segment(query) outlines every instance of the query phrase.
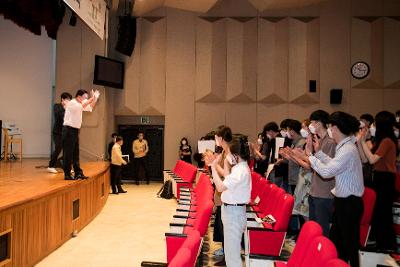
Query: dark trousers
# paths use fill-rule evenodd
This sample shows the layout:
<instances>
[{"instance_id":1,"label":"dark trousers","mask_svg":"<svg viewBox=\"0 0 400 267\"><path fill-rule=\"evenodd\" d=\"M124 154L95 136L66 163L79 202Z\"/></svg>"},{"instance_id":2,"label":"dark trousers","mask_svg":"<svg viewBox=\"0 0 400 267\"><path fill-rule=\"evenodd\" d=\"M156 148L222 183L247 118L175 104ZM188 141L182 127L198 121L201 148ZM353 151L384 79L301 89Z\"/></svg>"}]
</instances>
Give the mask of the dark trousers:
<instances>
[{"instance_id":1,"label":"dark trousers","mask_svg":"<svg viewBox=\"0 0 400 267\"><path fill-rule=\"evenodd\" d=\"M346 262L350 262L350 267L359 267L359 254L358 254L360 246L360 224L364 208L362 198L351 195L351 196L344 198L335 197L334 202L334 211L330 233L330 238L337 248L338 253L338 257Z\"/></svg>"},{"instance_id":2,"label":"dark trousers","mask_svg":"<svg viewBox=\"0 0 400 267\"><path fill-rule=\"evenodd\" d=\"M394 250L396 247L396 238L393 226L393 220L392 209L395 193L395 174L388 172L382 172L374 171L374 186L376 193L376 200L373 217L372 224L373 231L376 236L377 248L385 250Z\"/></svg>"},{"instance_id":3,"label":"dark trousers","mask_svg":"<svg viewBox=\"0 0 400 267\"><path fill-rule=\"evenodd\" d=\"M62 134L63 146L64 174L66 175L70 175L71 169L71 165L73 165L75 175L84 173L80 167L79 158L79 129L70 127L64 125Z\"/></svg>"},{"instance_id":4,"label":"dark trousers","mask_svg":"<svg viewBox=\"0 0 400 267\"><path fill-rule=\"evenodd\" d=\"M223 225L221 215L221 206L217 206L216 208L216 212L214 224L213 239L214 242L222 242L222 244L224 240L223 229Z\"/></svg>"},{"instance_id":5,"label":"dark trousers","mask_svg":"<svg viewBox=\"0 0 400 267\"><path fill-rule=\"evenodd\" d=\"M333 200L334 199L313 197L310 195L308 199L309 205L309 219L315 221L320 224L321 228L322 226L324 236L329 237L330 222L333 210Z\"/></svg>"},{"instance_id":6,"label":"dark trousers","mask_svg":"<svg viewBox=\"0 0 400 267\"><path fill-rule=\"evenodd\" d=\"M139 181L139 174L140 168L143 168L145 178L149 181L149 177L147 175L147 166L146 161L147 157L146 156L139 158L135 158L134 161L134 176L136 181Z\"/></svg>"},{"instance_id":7,"label":"dark trousers","mask_svg":"<svg viewBox=\"0 0 400 267\"><path fill-rule=\"evenodd\" d=\"M56 165L56 164L58 157L62 150L63 149L62 134L54 134L53 132L53 140L55 147L54 151L52 152L51 157L49 162L49 166L50 168L54 168Z\"/></svg>"},{"instance_id":8,"label":"dark trousers","mask_svg":"<svg viewBox=\"0 0 400 267\"><path fill-rule=\"evenodd\" d=\"M111 188L113 193L117 192L117 188L120 188L121 184L121 174L122 166L111 164L110 167L111 184Z\"/></svg>"}]
</instances>

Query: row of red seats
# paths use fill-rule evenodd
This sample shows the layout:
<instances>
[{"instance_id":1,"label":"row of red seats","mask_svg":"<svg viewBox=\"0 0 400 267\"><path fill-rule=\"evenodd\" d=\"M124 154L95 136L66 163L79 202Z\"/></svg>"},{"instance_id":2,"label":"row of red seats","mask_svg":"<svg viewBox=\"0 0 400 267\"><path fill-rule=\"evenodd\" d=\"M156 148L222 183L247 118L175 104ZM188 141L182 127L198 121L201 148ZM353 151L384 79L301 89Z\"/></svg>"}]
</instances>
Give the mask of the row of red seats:
<instances>
[{"instance_id":1,"label":"row of red seats","mask_svg":"<svg viewBox=\"0 0 400 267\"><path fill-rule=\"evenodd\" d=\"M180 191L181 188L186 187L192 188L193 184L195 181L197 173L197 170L196 166L181 160L178 160L173 170L164 170L164 182L167 180L171 180L173 184L173 190L174 196L178 199L179 199Z\"/></svg>"},{"instance_id":2,"label":"row of red seats","mask_svg":"<svg viewBox=\"0 0 400 267\"><path fill-rule=\"evenodd\" d=\"M168 266L183 267L188 267L195 266L196 260L200 252L202 244L202 238L206 235L214 204L213 200L214 190L209 176L205 173L201 173L198 182L194 188L188 187L182 187L179 194L179 200L175 215L173 217L173 223L170 224L170 231L166 234L167 258Z\"/></svg>"},{"instance_id":3,"label":"row of red seats","mask_svg":"<svg viewBox=\"0 0 400 267\"><path fill-rule=\"evenodd\" d=\"M289 222L292 213L294 202L294 197L286 193L283 189L278 187L256 173L252 172L252 185L251 200L247 210L247 227L245 235L245 251L246 255L258 254L260 255L279 256L281 252L284 242ZM256 221L264 218L268 215L271 215L277 222L273 223L264 222L260 223Z\"/></svg>"}]
</instances>

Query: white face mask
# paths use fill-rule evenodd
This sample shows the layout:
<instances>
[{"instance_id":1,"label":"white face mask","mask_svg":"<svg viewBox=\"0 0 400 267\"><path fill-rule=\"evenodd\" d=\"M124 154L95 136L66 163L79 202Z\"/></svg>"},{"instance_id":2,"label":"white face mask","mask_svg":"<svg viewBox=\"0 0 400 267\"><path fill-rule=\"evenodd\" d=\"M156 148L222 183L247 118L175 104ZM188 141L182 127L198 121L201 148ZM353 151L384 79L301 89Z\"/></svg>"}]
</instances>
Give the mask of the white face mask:
<instances>
[{"instance_id":1,"label":"white face mask","mask_svg":"<svg viewBox=\"0 0 400 267\"><path fill-rule=\"evenodd\" d=\"M311 123L309 126L309 129L312 134L316 134L316 129Z\"/></svg>"},{"instance_id":2,"label":"white face mask","mask_svg":"<svg viewBox=\"0 0 400 267\"><path fill-rule=\"evenodd\" d=\"M359 121L360 125L359 128L364 128L366 126L364 122L363 121Z\"/></svg>"},{"instance_id":3,"label":"white face mask","mask_svg":"<svg viewBox=\"0 0 400 267\"><path fill-rule=\"evenodd\" d=\"M332 138L333 138L333 136L331 128L328 128L327 131L329 137Z\"/></svg>"},{"instance_id":4,"label":"white face mask","mask_svg":"<svg viewBox=\"0 0 400 267\"><path fill-rule=\"evenodd\" d=\"M300 133L303 138L307 138L309 134L307 130L306 132L306 130L302 128L300 131Z\"/></svg>"},{"instance_id":5,"label":"white face mask","mask_svg":"<svg viewBox=\"0 0 400 267\"><path fill-rule=\"evenodd\" d=\"M396 118L396 122L399 123L400 123L400 116L397 116Z\"/></svg>"},{"instance_id":6,"label":"white face mask","mask_svg":"<svg viewBox=\"0 0 400 267\"><path fill-rule=\"evenodd\" d=\"M263 142L261 138L260 137L257 141L258 144L261 145L263 144Z\"/></svg>"},{"instance_id":7,"label":"white face mask","mask_svg":"<svg viewBox=\"0 0 400 267\"><path fill-rule=\"evenodd\" d=\"M269 134L267 134L267 138L271 140L272 139L273 139L271 135Z\"/></svg>"},{"instance_id":8,"label":"white face mask","mask_svg":"<svg viewBox=\"0 0 400 267\"><path fill-rule=\"evenodd\" d=\"M186 141L182 141L182 145L186 145Z\"/></svg>"},{"instance_id":9,"label":"white face mask","mask_svg":"<svg viewBox=\"0 0 400 267\"><path fill-rule=\"evenodd\" d=\"M395 129L397 130L394 130L395 137L398 138L399 138L399 129Z\"/></svg>"},{"instance_id":10,"label":"white face mask","mask_svg":"<svg viewBox=\"0 0 400 267\"><path fill-rule=\"evenodd\" d=\"M287 136L287 132L283 130L281 130L280 133L282 137L286 138Z\"/></svg>"},{"instance_id":11,"label":"white face mask","mask_svg":"<svg viewBox=\"0 0 400 267\"><path fill-rule=\"evenodd\" d=\"M216 146L219 146L217 147L221 146L221 141L220 143L221 139L221 138L215 135L215 140Z\"/></svg>"},{"instance_id":12,"label":"white face mask","mask_svg":"<svg viewBox=\"0 0 400 267\"><path fill-rule=\"evenodd\" d=\"M236 165L237 163L235 159L232 154L228 154L226 157L226 158L228 162L231 166Z\"/></svg>"},{"instance_id":13,"label":"white face mask","mask_svg":"<svg viewBox=\"0 0 400 267\"><path fill-rule=\"evenodd\" d=\"M376 130L375 126L371 126L369 129L370 133L372 137L375 137L376 131Z\"/></svg>"}]
</instances>

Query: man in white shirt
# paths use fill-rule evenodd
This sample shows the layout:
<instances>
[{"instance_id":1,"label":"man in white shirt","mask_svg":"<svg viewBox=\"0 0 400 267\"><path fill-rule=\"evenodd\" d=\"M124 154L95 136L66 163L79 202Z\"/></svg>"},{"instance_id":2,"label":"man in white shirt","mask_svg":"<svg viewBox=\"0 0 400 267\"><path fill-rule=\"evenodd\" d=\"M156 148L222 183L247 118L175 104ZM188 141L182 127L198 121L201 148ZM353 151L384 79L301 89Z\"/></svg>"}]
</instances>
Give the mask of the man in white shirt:
<instances>
[{"instance_id":1,"label":"man in white shirt","mask_svg":"<svg viewBox=\"0 0 400 267\"><path fill-rule=\"evenodd\" d=\"M79 162L79 130L82 124L82 112L87 111L91 112L95 106L98 98L100 94L97 90L95 92L92 89L90 99L87 91L83 90L78 90L74 99L73 99L66 105L64 119L62 135L63 144L64 174L64 179L66 180L87 179L88 177L84 175ZM72 163L75 173L75 177L71 175L71 165Z\"/></svg>"}]
</instances>

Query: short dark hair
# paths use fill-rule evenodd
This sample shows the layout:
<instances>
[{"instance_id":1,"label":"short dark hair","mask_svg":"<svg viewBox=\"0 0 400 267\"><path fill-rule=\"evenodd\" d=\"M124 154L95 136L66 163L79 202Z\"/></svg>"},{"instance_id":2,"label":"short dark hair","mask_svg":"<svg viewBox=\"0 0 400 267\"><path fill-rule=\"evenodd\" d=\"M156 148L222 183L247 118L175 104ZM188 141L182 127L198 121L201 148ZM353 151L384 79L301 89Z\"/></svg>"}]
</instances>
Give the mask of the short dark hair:
<instances>
[{"instance_id":1,"label":"short dark hair","mask_svg":"<svg viewBox=\"0 0 400 267\"><path fill-rule=\"evenodd\" d=\"M363 114L360 116L360 119L367 120L365 121L369 122L370 125L374 123L374 118L371 114L367 113Z\"/></svg>"},{"instance_id":2,"label":"short dark hair","mask_svg":"<svg viewBox=\"0 0 400 267\"><path fill-rule=\"evenodd\" d=\"M68 99L72 100L70 99L72 99L72 95L71 94L67 92L63 92L61 95L61 100Z\"/></svg>"},{"instance_id":3,"label":"short dark hair","mask_svg":"<svg viewBox=\"0 0 400 267\"><path fill-rule=\"evenodd\" d=\"M329 117L329 113L323 110L317 110L313 112L312 112L309 119L310 119L311 122L312 120L321 122L324 128L327 128L327 124L330 116Z\"/></svg>"},{"instance_id":4,"label":"short dark hair","mask_svg":"<svg viewBox=\"0 0 400 267\"><path fill-rule=\"evenodd\" d=\"M279 128L276 122L270 122L266 124L263 129L263 134L265 135L266 132L269 131L279 132Z\"/></svg>"},{"instance_id":5,"label":"short dark hair","mask_svg":"<svg viewBox=\"0 0 400 267\"><path fill-rule=\"evenodd\" d=\"M239 155L242 159L247 161L248 160L250 159L250 150L248 142L248 137L244 135L240 134L235 134L232 136L232 140L228 143L229 145L230 152L233 154Z\"/></svg>"},{"instance_id":6,"label":"short dark hair","mask_svg":"<svg viewBox=\"0 0 400 267\"><path fill-rule=\"evenodd\" d=\"M359 130L360 123L358 119L355 117L347 113L339 111L332 113L329 118L328 123L332 125L332 126L336 126L344 135L351 135L357 133Z\"/></svg>"},{"instance_id":7,"label":"short dark hair","mask_svg":"<svg viewBox=\"0 0 400 267\"><path fill-rule=\"evenodd\" d=\"M85 94L89 94L88 93L86 90L80 89L76 92L76 93L75 97L82 96Z\"/></svg>"},{"instance_id":8,"label":"short dark hair","mask_svg":"<svg viewBox=\"0 0 400 267\"><path fill-rule=\"evenodd\" d=\"M219 136L217 137L222 137L222 139L226 142L231 142L232 140L232 132L230 128L230 127L224 125L220 125L215 132L215 135Z\"/></svg>"},{"instance_id":9,"label":"short dark hair","mask_svg":"<svg viewBox=\"0 0 400 267\"><path fill-rule=\"evenodd\" d=\"M121 136L117 136L116 138L116 142L123 141L123 137Z\"/></svg>"},{"instance_id":10,"label":"short dark hair","mask_svg":"<svg viewBox=\"0 0 400 267\"><path fill-rule=\"evenodd\" d=\"M287 129L288 128L294 131L298 134L300 134L300 130L302 129L302 125L299 121L295 120L290 120L287 125Z\"/></svg>"},{"instance_id":11,"label":"short dark hair","mask_svg":"<svg viewBox=\"0 0 400 267\"><path fill-rule=\"evenodd\" d=\"M280 128L282 129L286 129L287 128L289 124L292 119L287 118L287 119L282 120L280 124Z\"/></svg>"},{"instance_id":12,"label":"short dark hair","mask_svg":"<svg viewBox=\"0 0 400 267\"><path fill-rule=\"evenodd\" d=\"M118 134L114 132L115 133L112 133L111 137L113 138L118 136Z\"/></svg>"},{"instance_id":13,"label":"short dark hair","mask_svg":"<svg viewBox=\"0 0 400 267\"><path fill-rule=\"evenodd\" d=\"M392 113L388 111L382 111L378 113L377 113L375 117L375 124L376 128L375 143L373 148L372 151L375 152L383 139L388 138L392 140L396 145L397 148L397 139L394 133L393 128L396 124L395 115Z\"/></svg>"},{"instance_id":14,"label":"short dark hair","mask_svg":"<svg viewBox=\"0 0 400 267\"><path fill-rule=\"evenodd\" d=\"M396 116L400 116L400 110L397 110L395 113Z\"/></svg>"},{"instance_id":15,"label":"short dark hair","mask_svg":"<svg viewBox=\"0 0 400 267\"><path fill-rule=\"evenodd\" d=\"M139 130L138 133L138 137L141 133L142 134L144 135L144 131L143 130Z\"/></svg>"}]
</instances>

